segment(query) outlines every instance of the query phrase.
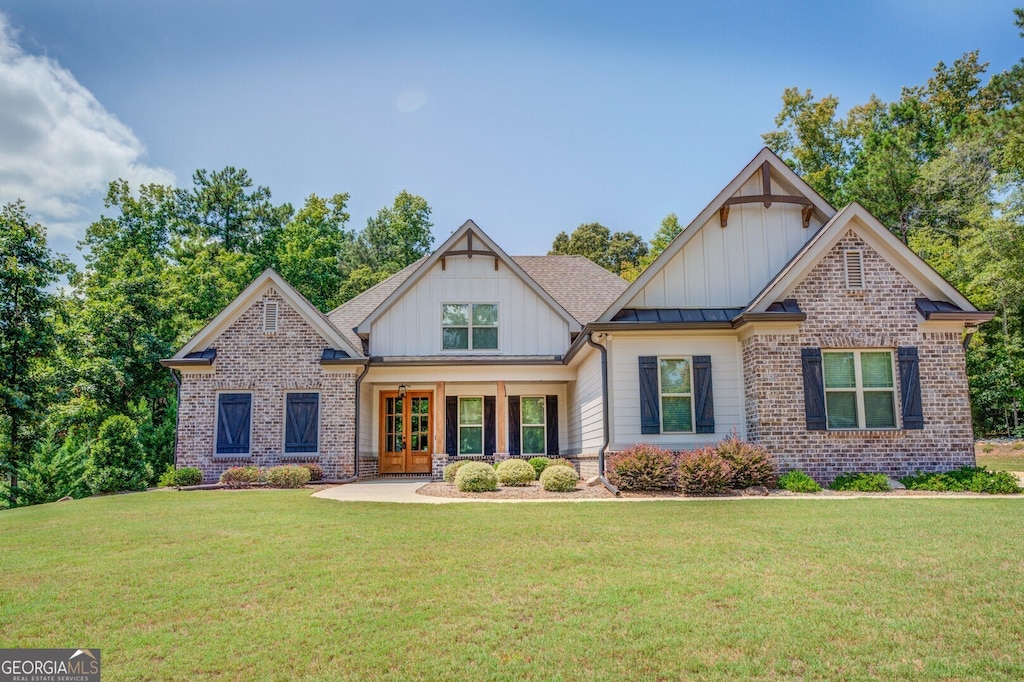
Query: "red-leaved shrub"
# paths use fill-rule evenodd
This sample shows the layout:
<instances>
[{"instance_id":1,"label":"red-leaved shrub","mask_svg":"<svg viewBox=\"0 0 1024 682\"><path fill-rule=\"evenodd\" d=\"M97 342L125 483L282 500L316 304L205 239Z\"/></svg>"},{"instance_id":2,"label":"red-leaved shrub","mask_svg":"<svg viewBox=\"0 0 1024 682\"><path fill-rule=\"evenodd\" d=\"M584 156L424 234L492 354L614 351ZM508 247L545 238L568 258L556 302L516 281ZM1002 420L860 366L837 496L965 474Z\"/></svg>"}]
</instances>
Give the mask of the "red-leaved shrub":
<instances>
[{"instance_id":1,"label":"red-leaved shrub","mask_svg":"<svg viewBox=\"0 0 1024 682\"><path fill-rule=\"evenodd\" d=\"M733 470L729 462L720 455L714 447L707 447L696 450L680 453L678 460L678 487L684 493L694 495L704 495L721 493L729 487L733 478Z\"/></svg>"},{"instance_id":2,"label":"red-leaved shrub","mask_svg":"<svg viewBox=\"0 0 1024 682\"><path fill-rule=\"evenodd\" d=\"M310 474L310 482L323 480L324 474L322 467L317 463L304 463L299 465L308 470Z\"/></svg>"},{"instance_id":3,"label":"red-leaved shrub","mask_svg":"<svg viewBox=\"0 0 1024 682\"><path fill-rule=\"evenodd\" d=\"M638 444L611 457L606 470L609 481L622 490L633 491L649 491L677 488L679 473L676 454L649 444Z\"/></svg>"},{"instance_id":4,"label":"red-leaved shrub","mask_svg":"<svg viewBox=\"0 0 1024 682\"><path fill-rule=\"evenodd\" d=\"M729 487L740 489L755 486L774 487L778 477L778 466L774 458L765 449L740 439L735 432L731 436L721 441L715 448L717 452L730 466L732 470L732 479Z\"/></svg>"}]
</instances>

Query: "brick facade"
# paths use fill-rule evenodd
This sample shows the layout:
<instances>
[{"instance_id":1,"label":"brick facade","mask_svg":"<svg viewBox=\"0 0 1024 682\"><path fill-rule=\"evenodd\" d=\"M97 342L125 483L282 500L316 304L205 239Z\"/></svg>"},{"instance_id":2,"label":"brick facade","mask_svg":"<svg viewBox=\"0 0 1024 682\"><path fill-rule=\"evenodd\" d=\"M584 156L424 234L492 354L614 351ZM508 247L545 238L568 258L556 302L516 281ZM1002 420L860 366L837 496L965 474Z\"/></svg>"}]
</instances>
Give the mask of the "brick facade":
<instances>
[{"instance_id":1,"label":"brick facade","mask_svg":"<svg viewBox=\"0 0 1024 682\"><path fill-rule=\"evenodd\" d=\"M825 484L843 472L876 471L898 476L919 471L946 470L975 463L964 351L959 333L921 331L914 299L924 295L851 230L816 266L792 294L807 315L797 334L759 333L743 341L743 372L745 379L745 405L748 438L761 444L778 457L782 470L802 469ZM924 430L808 431L805 423L801 347L847 349L874 348L895 349L901 346L916 346L919 354L922 402L925 423ZM848 249L862 250L865 284L864 290L847 290L843 254ZM896 375L897 421L902 400Z\"/></svg>"},{"instance_id":2,"label":"brick facade","mask_svg":"<svg viewBox=\"0 0 1024 682\"><path fill-rule=\"evenodd\" d=\"M327 479L343 478L353 475L355 396L355 373L347 371L325 371L319 361L327 342L271 287L262 298L257 300L211 344L218 352L210 373L183 371L182 376L176 458L177 467L199 467L204 473L204 482L215 482L223 471L231 466L250 465L269 467L284 463L319 462ZM252 393L250 455L216 456L215 452L217 396L220 391L247 391ZM285 393L290 391L319 392L319 454L284 454ZM278 332L263 333L263 301L277 301L279 308Z\"/></svg>"}]
</instances>

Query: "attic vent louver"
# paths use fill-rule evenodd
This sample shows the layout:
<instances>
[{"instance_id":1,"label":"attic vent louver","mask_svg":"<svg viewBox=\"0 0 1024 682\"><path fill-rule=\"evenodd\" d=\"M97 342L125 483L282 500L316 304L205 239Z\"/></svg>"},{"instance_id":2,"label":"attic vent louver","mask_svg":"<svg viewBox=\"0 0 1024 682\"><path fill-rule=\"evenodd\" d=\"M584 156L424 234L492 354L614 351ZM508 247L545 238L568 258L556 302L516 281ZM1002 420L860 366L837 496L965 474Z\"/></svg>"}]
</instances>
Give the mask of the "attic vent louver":
<instances>
[{"instance_id":1,"label":"attic vent louver","mask_svg":"<svg viewBox=\"0 0 1024 682\"><path fill-rule=\"evenodd\" d=\"M266 301L264 305L263 313L264 311L263 328L265 333L273 333L277 331L278 327L278 302Z\"/></svg>"},{"instance_id":2,"label":"attic vent louver","mask_svg":"<svg viewBox=\"0 0 1024 682\"><path fill-rule=\"evenodd\" d=\"M848 289L857 290L864 289L863 255L861 251L857 250L847 250L845 254L846 285Z\"/></svg>"}]
</instances>

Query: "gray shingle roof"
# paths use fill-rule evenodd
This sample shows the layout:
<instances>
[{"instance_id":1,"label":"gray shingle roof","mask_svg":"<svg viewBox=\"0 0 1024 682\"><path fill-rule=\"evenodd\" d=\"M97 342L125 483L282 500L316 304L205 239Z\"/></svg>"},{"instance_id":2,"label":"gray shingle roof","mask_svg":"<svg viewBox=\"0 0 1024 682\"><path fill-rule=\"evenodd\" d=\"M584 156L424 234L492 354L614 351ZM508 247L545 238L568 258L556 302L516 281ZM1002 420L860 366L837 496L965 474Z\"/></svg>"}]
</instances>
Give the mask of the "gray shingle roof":
<instances>
[{"instance_id":1,"label":"gray shingle roof","mask_svg":"<svg viewBox=\"0 0 1024 682\"><path fill-rule=\"evenodd\" d=\"M593 321L629 286L626 281L581 256L517 256L512 259L562 307L582 325ZM353 330L358 325L414 273L421 263L421 259L328 313L328 319L357 348L361 348L362 341Z\"/></svg>"}]
</instances>

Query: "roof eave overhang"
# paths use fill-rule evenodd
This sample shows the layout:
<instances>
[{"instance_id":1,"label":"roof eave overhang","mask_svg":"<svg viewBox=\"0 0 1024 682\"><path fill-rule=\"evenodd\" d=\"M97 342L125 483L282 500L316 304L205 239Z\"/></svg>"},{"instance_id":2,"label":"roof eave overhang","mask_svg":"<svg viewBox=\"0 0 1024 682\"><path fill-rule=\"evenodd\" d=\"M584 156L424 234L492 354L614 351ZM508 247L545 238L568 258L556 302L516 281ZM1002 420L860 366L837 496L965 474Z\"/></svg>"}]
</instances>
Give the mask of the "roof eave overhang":
<instances>
[{"instance_id":1,"label":"roof eave overhang","mask_svg":"<svg viewBox=\"0 0 1024 682\"><path fill-rule=\"evenodd\" d=\"M995 312L983 311L951 311L949 312L932 312L925 315L925 319L929 321L950 321L963 322L966 324L981 324L991 320L995 317Z\"/></svg>"},{"instance_id":2,"label":"roof eave overhang","mask_svg":"<svg viewBox=\"0 0 1024 682\"><path fill-rule=\"evenodd\" d=\"M429 366L486 366L539 365L565 365L563 356L540 356L536 358L518 358L504 359L497 357L468 358L464 357L419 359L391 359L379 356L372 356L368 364L377 367L400 366L406 367Z\"/></svg>"},{"instance_id":3,"label":"roof eave overhang","mask_svg":"<svg viewBox=\"0 0 1024 682\"><path fill-rule=\"evenodd\" d=\"M170 368L184 368L205 367L212 366L214 360L206 358L171 358L167 359L162 359L159 361L162 366Z\"/></svg>"},{"instance_id":4,"label":"roof eave overhang","mask_svg":"<svg viewBox=\"0 0 1024 682\"><path fill-rule=\"evenodd\" d=\"M367 358L344 358L342 359L320 360L319 364L323 366L360 366L367 365L369 361Z\"/></svg>"}]
</instances>

